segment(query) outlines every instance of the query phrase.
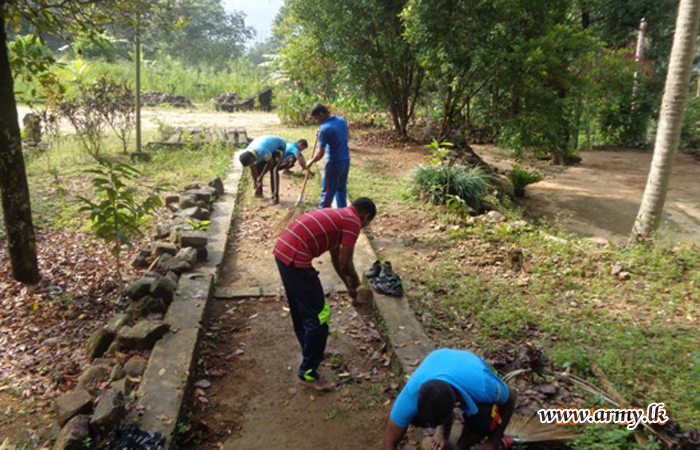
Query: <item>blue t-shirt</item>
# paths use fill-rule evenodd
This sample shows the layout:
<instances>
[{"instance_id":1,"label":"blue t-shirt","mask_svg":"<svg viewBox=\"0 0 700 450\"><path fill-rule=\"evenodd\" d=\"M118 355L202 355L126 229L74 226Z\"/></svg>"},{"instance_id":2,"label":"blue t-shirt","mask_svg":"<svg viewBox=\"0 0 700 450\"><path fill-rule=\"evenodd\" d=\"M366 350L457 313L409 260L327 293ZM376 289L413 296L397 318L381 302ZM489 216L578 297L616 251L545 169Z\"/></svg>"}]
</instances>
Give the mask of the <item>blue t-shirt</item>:
<instances>
[{"instance_id":1,"label":"blue t-shirt","mask_svg":"<svg viewBox=\"0 0 700 450\"><path fill-rule=\"evenodd\" d=\"M293 157L297 157L299 155L300 151L296 142L291 142L286 145L286 149L284 153L282 158L282 162L286 162L287 161Z\"/></svg>"},{"instance_id":2,"label":"blue t-shirt","mask_svg":"<svg viewBox=\"0 0 700 450\"><path fill-rule=\"evenodd\" d=\"M320 128L318 137L321 148L325 148L327 152L327 162L337 162L350 160L348 141L348 128L346 120L341 117L334 116L325 120L322 124Z\"/></svg>"},{"instance_id":3,"label":"blue t-shirt","mask_svg":"<svg viewBox=\"0 0 700 450\"><path fill-rule=\"evenodd\" d=\"M253 152L256 156L256 163L267 161L271 158L273 153L277 150L285 151L284 150L286 146L286 141L282 138L270 135L267 135L256 138L248 145L247 150Z\"/></svg>"},{"instance_id":4,"label":"blue t-shirt","mask_svg":"<svg viewBox=\"0 0 700 450\"><path fill-rule=\"evenodd\" d=\"M439 349L429 354L412 375L394 403L391 413L391 420L400 427L407 427L418 413L418 396L420 388L424 382L434 379L442 380L448 383L460 393L465 401L461 406L466 417L478 413L476 403L504 404L508 401L509 393L508 387L480 357L470 352L450 349Z\"/></svg>"}]
</instances>

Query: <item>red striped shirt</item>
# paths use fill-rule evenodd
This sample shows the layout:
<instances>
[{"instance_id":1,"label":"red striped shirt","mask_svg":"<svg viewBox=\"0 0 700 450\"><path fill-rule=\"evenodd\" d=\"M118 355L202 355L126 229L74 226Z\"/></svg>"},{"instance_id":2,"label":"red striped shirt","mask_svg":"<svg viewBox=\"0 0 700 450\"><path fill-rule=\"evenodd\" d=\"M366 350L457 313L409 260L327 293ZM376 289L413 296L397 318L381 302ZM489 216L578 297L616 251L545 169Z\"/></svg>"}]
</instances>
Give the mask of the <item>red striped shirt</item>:
<instances>
[{"instance_id":1,"label":"red striped shirt","mask_svg":"<svg viewBox=\"0 0 700 450\"><path fill-rule=\"evenodd\" d=\"M311 260L327 251L338 247L342 245L354 247L361 231L362 225L358 214L353 205L345 208L335 209L327 208L314 210L301 216L290 225L279 237L273 253L275 257L289 266L293 261L296 268L312 267Z\"/></svg>"}]
</instances>

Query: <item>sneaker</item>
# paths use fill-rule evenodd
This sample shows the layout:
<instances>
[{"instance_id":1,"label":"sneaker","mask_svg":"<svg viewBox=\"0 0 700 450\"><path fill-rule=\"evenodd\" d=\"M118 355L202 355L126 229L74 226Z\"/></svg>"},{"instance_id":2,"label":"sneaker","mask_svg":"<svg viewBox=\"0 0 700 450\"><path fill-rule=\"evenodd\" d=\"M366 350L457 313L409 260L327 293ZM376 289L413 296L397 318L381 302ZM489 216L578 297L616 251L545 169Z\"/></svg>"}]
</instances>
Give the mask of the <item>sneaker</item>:
<instances>
[{"instance_id":1,"label":"sneaker","mask_svg":"<svg viewBox=\"0 0 700 450\"><path fill-rule=\"evenodd\" d=\"M386 276L395 275L394 271L393 270L392 265L389 261L385 261L381 263L381 274L382 276Z\"/></svg>"},{"instance_id":2,"label":"sneaker","mask_svg":"<svg viewBox=\"0 0 700 450\"><path fill-rule=\"evenodd\" d=\"M299 379L299 384L313 389L320 392L330 392L334 390L335 384L322 378L320 378L312 381L308 381Z\"/></svg>"},{"instance_id":3,"label":"sneaker","mask_svg":"<svg viewBox=\"0 0 700 450\"><path fill-rule=\"evenodd\" d=\"M398 274L392 273L385 275L381 275L370 280L370 284L375 291L381 294L397 297L403 297L403 290L401 280Z\"/></svg>"},{"instance_id":4,"label":"sneaker","mask_svg":"<svg viewBox=\"0 0 700 450\"><path fill-rule=\"evenodd\" d=\"M364 273L365 277L369 278L373 278L378 276L380 272L381 268L381 264L379 260L378 260L373 263L373 264L370 269L366 270Z\"/></svg>"}]
</instances>

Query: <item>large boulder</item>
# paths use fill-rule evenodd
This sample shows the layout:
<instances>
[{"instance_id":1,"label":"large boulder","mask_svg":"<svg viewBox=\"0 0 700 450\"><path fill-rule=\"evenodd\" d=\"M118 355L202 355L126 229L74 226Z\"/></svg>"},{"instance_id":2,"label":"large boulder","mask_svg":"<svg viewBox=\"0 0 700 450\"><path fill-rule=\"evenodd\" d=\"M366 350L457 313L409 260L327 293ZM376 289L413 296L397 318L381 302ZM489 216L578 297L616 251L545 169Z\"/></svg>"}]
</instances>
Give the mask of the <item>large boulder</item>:
<instances>
[{"instance_id":1,"label":"large boulder","mask_svg":"<svg viewBox=\"0 0 700 450\"><path fill-rule=\"evenodd\" d=\"M116 336L116 332L107 329L103 327L94 331L90 337L86 349L86 354L88 358L99 358L106 352Z\"/></svg>"},{"instance_id":2,"label":"large boulder","mask_svg":"<svg viewBox=\"0 0 700 450\"><path fill-rule=\"evenodd\" d=\"M60 396L54 403L56 416L59 426L63 426L73 417L80 414L89 414L92 410L92 397L85 389L77 389Z\"/></svg>"},{"instance_id":3,"label":"large boulder","mask_svg":"<svg viewBox=\"0 0 700 450\"><path fill-rule=\"evenodd\" d=\"M121 421L126 415L125 403L123 394L117 390L107 390L101 397L90 422L90 425L99 435L104 436L119 425Z\"/></svg>"},{"instance_id":4,"label":"large boulder","mask_svg":"<svg viewBox=\"0 0 700 450\"><path fill-rule=\"evenodd\" d=\"M151 249L145 249L140 251L134 259L131 264L133 268L144 268L148 267L148 259L151 255Z\"/></svg>"},{"instance_id":5,"label":"large boulder","mask_svg":"<svg viewBox=\"0 0 700 450\"><path fill-rule=\"evenodd\" d=\"M177 280L173 281L171 277L166 276L159 279L154 282L151 286L150 296L162 299L168 306L172 302L177 286ZM179 255L182 250L177 254L180 260Z\"/></svg>"},{"instance_id":6,"label":"large boulder","mask_svg":"<svg viewBox=\"0 0 700 450\"><path fill-rule=\"evenodd\" d=\"M90 416L86 415L78 415L74 417L64 425L59 434L53 448L55 450L81 450L85 449L85 440L90 437Z\"/></svg>"},{"instance_id":7,"label":"large boulder","mask_svg":"<svg viewBox=\"0 0 700 450\"><path fill-rule=\"evenodd\" d=\"M118 349L125 350L131 349L136 350L147 350L152 349L156 342L162 338L170 329L170 325L160 320L144 320L131 327L126 327L121 330L115 342Z\"/></svg>"},{"instance_id":8,"label":"large boulder","mask_svg":"<svg viewBox=\"0 0 700 450\"><path fill-rule=\"evenodd\" d=\"M151 278L142 278L137 280L130 283L125 289L124 294L132 300L136 300L144 296L149 294L151 286L155 279ZM176 252L173 252L174 255Z\"/></svg>"}]
</instances>

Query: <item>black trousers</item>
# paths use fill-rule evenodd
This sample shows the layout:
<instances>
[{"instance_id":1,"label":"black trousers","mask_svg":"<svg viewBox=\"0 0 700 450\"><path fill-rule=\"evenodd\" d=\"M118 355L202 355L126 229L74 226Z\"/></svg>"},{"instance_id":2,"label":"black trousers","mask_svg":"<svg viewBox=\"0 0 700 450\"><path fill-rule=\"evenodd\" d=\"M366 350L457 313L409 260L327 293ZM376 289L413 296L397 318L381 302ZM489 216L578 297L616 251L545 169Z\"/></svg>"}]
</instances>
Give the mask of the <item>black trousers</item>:
<instances>
[{"instance_id":1,"label":"black trousers","mask_svg":"<svg viewBox=\"0 0 700 450\"><path fill-rule=\"evenodd\" d=\"M278 165L282 155L281 151L275 151L272 156L276 162L269 172L270 176L271 196L272 199L279 201L279 189L280 181L278 169ZM262 171L266 164L265 160L256 164L256 169L258 174L262 173ZM260 188L256 193L262 194L262 184Z\"/></svg>"},{"instance_id":2,"label":"black trousers","mask_svg":"<svg viewBox=\"0 0 700 450\"><path fill-rule=\"evenodd\" d=\"M330 307L323 290L317 271L313 268L296 268L293 263L288 266L276 258L278 268L285 290L294 326L294 330L302 350L302 362L299 368L299 378L306 381L313 381L319 379L318 368L323 358L329 332Z\"/></svg>"}]
</instances>

